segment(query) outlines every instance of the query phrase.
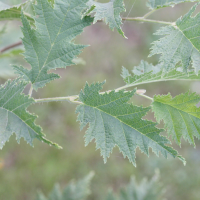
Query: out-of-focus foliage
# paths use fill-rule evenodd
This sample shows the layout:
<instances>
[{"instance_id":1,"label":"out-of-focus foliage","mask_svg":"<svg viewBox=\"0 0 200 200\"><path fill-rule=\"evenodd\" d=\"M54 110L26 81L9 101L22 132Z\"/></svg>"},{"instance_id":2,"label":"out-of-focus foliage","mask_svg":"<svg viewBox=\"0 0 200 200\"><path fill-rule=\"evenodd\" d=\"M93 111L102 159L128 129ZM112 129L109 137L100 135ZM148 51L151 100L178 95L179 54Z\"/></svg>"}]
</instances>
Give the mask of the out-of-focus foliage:
<instances>
[{"instance_id":1,"label":"out-of-focus foliage","mask_svg":"<svg viewBox=\"0 0 200 200\"><path fill-rule=\"evenodd\" d=\"M62 193L60 187L57 183L54 187L54 188L51 193L50 193L48 198L44 198L46 197L41 193L39 193L36 199L37 200L82 200L86 199L91 192L90 191L90 184L91 180L94 175L93 171L86 176L86 177L82 179L77 182L72 181L71 183L66 186L63 190L63 192Z\"/></svg>"},{"instance_id":2,"label":"out-of-focus foliage","mask_svg":"<svg viewBox=\"0 0 200 200\"><path fill-rule=\"evenodd\" d=\"M104 193L104 198L102 199L111 200L162 200L164 195L164 191L163 186L160 182L160 180L159 171L156 171L155 175L149 181L145 178L138 184L134 176L132 176L129 184L120 189L120 191L118 195L111 191L108 192L107 197ZM60 185L56 183L53 189L47 199L45 196L42 192L39 192L37 196L36 200L83 200L88 199L87 197L91 194L90 187L88 187L92 184L90 183L92 178L94 174L95 173L91 172L84 178L76 182L72 181L63 189L63 192L61 192Z\"/></svg>"},{"instance_id":3,"label":"out-of-focus foliage","mask_svg":"<svg viewBox=\"0 0 200 200\"><path fill-rule=\"evenodd\" d=\"M131 177L130 183L125 187L121 189L121 190L118 196L116 196L111 192L109 192L109 193L106 200L161 200L165 198L163 198L164 190L162 185L159 181L160 176L159 175L159 171L156 171L155 175L154 175L150 181L149 181L145 178L138 184L135 178L136 177Z\"/></svg>"}]
</instances>

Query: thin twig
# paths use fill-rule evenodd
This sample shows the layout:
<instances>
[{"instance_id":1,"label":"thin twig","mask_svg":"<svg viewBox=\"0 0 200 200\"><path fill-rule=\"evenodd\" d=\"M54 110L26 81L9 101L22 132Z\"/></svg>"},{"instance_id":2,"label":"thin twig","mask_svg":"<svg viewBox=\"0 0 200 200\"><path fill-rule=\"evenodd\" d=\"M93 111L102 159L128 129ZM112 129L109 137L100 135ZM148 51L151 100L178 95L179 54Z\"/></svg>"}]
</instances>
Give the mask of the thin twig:
<instances>
[{"instance_id":1,"label":"thin twig","mask_svg":"<svg viewBox=\"0 0 200 200\"><path fill-rule=\"evenodd\" d=\"M167 25L171 25L173 26L176 25L172 22L161 21L149 19L145 19L144 17L134 17L136 18L128 17L122 17L122 20L129 21L133 21L146 22L155 23ZM103 22L103 20L98 20L98 22Z\"/></svg>"},{"instance_id":2,"label":"thin twig","mask_svg":"<svg viewBox=\"0 0 200 200\"><path fill-rule=\"evenodd\" d=\"M20 42L15 43L3 48L3 49L0 50L0 54L1 54L6 51L18 46L22 45L22 41L18 41Z\"/></svg>"},{"instance_id":3,"label":"thin twig","mask_svg":"<svg viewBox=\"0 0 200 200\"><path fill-rule=\"evenodd\" d=\"M126 18L122 18L122 20L131 21L147 22L154 23L162 24L169 25L173 25L175 24L171 22L161 21L149 19L145 19L144 17L136 17L134 18L128 17Z\"/></svg>"},{"instance_id":4,"label":"thin twig","mask_svg":"<svg viewBox=\"0 0 200 200\"><path fill-rule=\"evenodd\" d=\"M32 83L31 86L29 90L29 96L31 97L32 96L33 88Z\"/></svg>"},{"instance_id":5,"label":"thin twig","mask_svg":"<svg viewBox=\"0 0 200 200\"><path fill-rule=\"evenodd\" d=\"M35 103L53 102L60 101L66 101L71 102L77 104L82 104L84 103L80 102L78 98L80 97L77 95L72 95L74 96L60 97L47 98L41 99L35 99ZM147 91L146 90L140 89L136 91L136 94L142 96L146 98L151 99L151 98L143 94ZM108 91L99 93L102 94L103 94L111 92L111 90ZM115 89L116 92L120 90L118 90L116 91ZM129 91L124 91L127 92Z\"/></svg>"}]
</instances>

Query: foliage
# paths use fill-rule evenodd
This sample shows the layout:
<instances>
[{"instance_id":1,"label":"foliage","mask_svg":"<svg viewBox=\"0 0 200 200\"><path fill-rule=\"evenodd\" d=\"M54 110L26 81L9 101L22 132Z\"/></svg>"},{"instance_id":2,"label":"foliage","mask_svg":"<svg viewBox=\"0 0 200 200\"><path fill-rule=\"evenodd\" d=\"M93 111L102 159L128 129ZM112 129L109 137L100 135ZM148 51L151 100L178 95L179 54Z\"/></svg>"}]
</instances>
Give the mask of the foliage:
<instances>
[{"instance_id":1,"label":"foliage","mask_svg":"<svg viewBox=\"0 0 200 200\"><path fill-rule=\"evenodd\" d=\"M92 173L91 171L86 177L80 180L76 183L73 181L64 188L63 193L61 193L60 188L60 187L57 183L54 187L48 198L48 199L44 197L45 196L41 193L38 193L36 200L83 200L90 194L90 190L89 187L91 180L94 175L93 171Z\"/></svg>"},{"instance_id":2,"label":"foliage","mask_svg":"<svg viewBox=\"0 0 200 200\"><path fill-rule=\"evenodd\" d=\"M154 101L152 105L152 110L154 111L157 121L159 121L163 119L165 123L165 127L170 135L172 135L172 138L176 140L176 141L180 146L181 142L181 137L182 137L187 140L191 143L194 144L194 136L198 138L199 140L200 136L200 119L199 112L200 114L200 109L196 107L196 105L200 100L200 96L194 93L191 94L190 95L188 91L187 93L183 94L177 96L172 99L171 95L170 94L161 96L159 95L155 95L154 97Z\"/></svg>"},{"instance_id":3,"label":"foliage","mask_svg":"<svg viewBox=\"0 0 200 200\"><path fill-rule=\"evenodd\" d=\"M148 106L147 108L139 107L127 103L134 94L136 90L129 92L120 91L118 92L113 91L108 94L99 94L99 92L102 88L103 83L92 84L91 86L86 85L84 89L85 90L80 93L79 97L83 105L79 105L76 112L79 113L78 120L80 121L81 129L89 122L90 126L85 136L85 141L86 145L94 139L96 140L96 148L101 150L101 154L105 163L115 145L117 145L124 156L129 158L129 161L135 165L135 151L138 146L145 154L149 155L149 147L151 147L153 152L158 156L160 151L163 156L167 158L168 154L174 157L180 157L180 159L184 159L182 157L178 156L177 152L170 147L166 146L166 144L170 143L165 137L158 135L162 131L155 127L156 123L146 120L140 119L148 112L150 108Z\"/></svg>"},{"instance_id":4,"label":"foliage","mask_svg":"<svg viewBox=\"0 0 200 200\"><path fill-rule=\"evenodd\" d=\"M52 73L52 70L65 67L73 64L77 61L77 57L87 45L74 44L75 38L82 33L84 28L101 19L105 19L111 29L116 28L120 34L124 36L120 26L122 20L120 16L121 12L125 11L123 0L112 0L107 3L101 3L91 0L56 0L54 1L43 0L29 1L14 7L11 7L2 3L0 12L4 12L5 16L11 14L12 9L17 9L17 16L12 16L13 19L19 19L19 12L21 12L23 39L22 39L25 49L24 55L27 62L31 65L31 70L21 66L13 66L19 77L15 80L6 82L1 88L1 111L0 136L2 147L14 132L17 136L17 141L23 136L26 141L32 145L32 140L36 138L49 144L58 147L58 145L44 138L40 127L34 124L35 117L26 111L27 107L34 103L57 101L69 101L78 105L76 112L79 113L77 121L80 121L81 129L89 123L89 127L86 133L85 138L86 145L95 138L96 146L100 150L105 162L110 155L114 147L118 146L124 157L128 157L129 161L135 165L135 152L137 147L146 154L149 155L149 146L156 155L160 153L167 158L168 154L177 157L185 163L185 160L172 148L166 145L171 143L167 138L161 135L163 130L167 130L169 135L181 145L181 137L194 144L194 136L199 138L199 109L195 106L200 100L198 95L188 93L176 97L172 99L170 95L150 97L145 95L136 89L129 91L126 90L127 88L146 83L174 80L200 80L198 75L200 59L199 38L200 29L198 24L200 13L193 17L192 16L198 4L194 5L186 15L172 23L146 19L150 14L159 8L179 3L184 1L161 1L148 1L154 11L147 13L144 17L132 18L129 20L160 23L169 26L162 27L156 34L166 36L154 42L150 55L161 54L158 65L154 66L143 61L139 66L133 69L133 75L131 75L127 69L123 68L122 75L126 85L111 91L104 92L100 92L104 83L95 83L91 85L86 84L84 90L79 95L41 99L31 98L33 89L36 91L55 79L61 78L58 74ZM151 107L137 106L131 103L131 98L136 96L137 94L152 101L151 105L156 117L157 122L164 121L165 125L165 129L159 129L156 127L157 123L143 119ZM22 10L28 3L34 8L33 15L28 14ZM31 85L28 95L22 94L27 84ZM95 12L94 17L90 15ZM170 113L166 111L170 109Z\"/></svg>"},{"instance_id":5,"label":"foliage","mask_svg":"<svg viewBox=\"0 0 200 200\"><path fill-rule=\"evenodd\" d=\"M145 178L142 180L140 184L138 184L134 176L132 176L129 184L125 187L120 190L120 193L118 197L117 197L111 192L108 194L107 199L108 200L161 200L163 195L164 191L161 184L159 182L159 171L156 171L155 175L154 175L150 181L149 181Z\"/></svg>"},{"instance_id":6,"label":"foliage","mask_svg":"<svg viewBox=\"0 0 200 200\"><path fill-rule=\"evenodd\" d=\"M192 66L195 70L197 75L200 68L199 69L200 57L200 50L199 41L200 41L199 37L200 27L198 24L200 18L200 14L198 14L194 17L191 17L195 10L198 4L197 4L190 9L190 10L182 19L180 18L177 20L175 25L164 27L157 31L155 35L168 35L158 41L154 42L152 48L150 55L151 56L155 54L162 54L160 61L164 65L164 69L167 71L174 68L177 63L181 62L184 71L187 72L190 65L192 62Z\"/></svg>"},{"instance_id":7,"label":"foliage","mask_svg":"<svg viewBox=\"0 0 200 200\"><path fill-rule=\"evenodd\" d=\"M120 26L122 22L121 21L120 13L125 11L123 0L111 0L110 2L106 3L100 3L93 0L89 0L87 4L88 5L90 9L87 11L87 15L88 14L92 12L95 12L94 18L94 22L92 23L96 23L99 20L104 19L107 25L107 23L109 23L109 27L113 30L115 28L117 29L120 34L124 37L125 37L123 32Z\"/></svg>"},{"instance_id":8,"label":"foliage","mask_svg":"<svg viewBox=\"0 0 200 200\"><path fill-rule=\"evenodd\" d=\"M4 145L9 139L12 134L15 133L17 141L19 142L22 136L30 145L34 146L32 142L34 138L36 138L48 144L53 145L57 147L59 147L58 145L53 143L49 141L44 138L45 135L41 132L41 127L35 125L34 121L35 121L36 117L27 112L26 109L28 106L34 103L34 99L26 95L26 96L22 93L27 83L25 82L21 82L17 79L13 81L7 81L5 84L0 87L0 114L1 118L0 125L1 130L0 135L0 142L1 140L0 146L1 150Z\"/></svg>"},{"instance_id":9,"label":"foliage","mask_svg":"<svg viewBox=\"0 0 200 200\"><path fill-rule=\"evenodd\" d=\"M119 195L115 195L112 191L109 191L107 195L106 200L157 200L161 200L164 192L163 188L159 181L160 176L158 170L149 182L146 178L144 178L139 185L134 177L131 177L130 183L126 186L122 188L121 189ZM40 191L37 196L36 200L82 200L87 199L87 198L90 193L89 185L94 174L95 173L91 172L84 178L80 180L76 183L72 182L66 186L63 190L63 192L61 192L59 184L56 184L47 199Z\"/></svg>"},{"instance_id":10,"label":"foliage","mask_svg":"<svg viewBox=\"0 0 200 200\"><path fill-rule=\"evenodd\" d=\"M41 87L43 87L49 82L60 77L56 74L47 72L51 69L62 68L73 64L72 60L77 56L86 45L76 45L71 42L77 35L81 33L84 27L89 25L93 20L89 17L84 17L83 20L81 14L86 7L86 1L73 1L73 4L69 1L65 1L59 0L55 2L54 8L53 9L47 0L38 0L36 5L34 6L36 14L35 20L36 30L31 27L26 17L22 13L22 20L23 26L22 31L24 35L23 42L25 47L25 51L24 56L28 63L32 66L31 70L24 69L23 67L14 67L20 75L24 76L25 80L31 81L34 89L36 90ZM67 23L69 18L71 23Z\"/></svg>"},{"instance_id":11,"label":"foliage","mask_svg":"<svg viewBox=\"0 0 200 200\"><path fill-rule=\"evenodd\" d=\"M184 73L180 67L176 67L175 69L171 69L168 73L163 74L162 70L163 66L162 64L159 64L155 66L144 61L141 61L140 65L133 68L132 73L133 71L133 75L130 74L128 70L124 67L122 68L122 72L121 76L122 76L128 88L134 86L148 83L165 81L170 80L200 80L200 76L195 74L194 70L191 70L187 73L189 74Z\"/></svg>"}]
</instances>

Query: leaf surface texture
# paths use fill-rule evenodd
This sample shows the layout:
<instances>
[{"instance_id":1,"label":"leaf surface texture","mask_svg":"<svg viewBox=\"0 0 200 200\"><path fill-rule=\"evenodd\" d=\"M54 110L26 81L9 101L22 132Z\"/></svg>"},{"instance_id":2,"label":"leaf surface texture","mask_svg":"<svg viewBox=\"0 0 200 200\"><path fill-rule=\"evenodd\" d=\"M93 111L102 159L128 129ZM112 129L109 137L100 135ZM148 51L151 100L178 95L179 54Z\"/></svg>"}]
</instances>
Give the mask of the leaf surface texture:
<instances>
[{"instance_id":1,"label":"leaf surface texture","mask_svg":"<svg viewBox=\"0 0 200 200\"><path fill-rule=\"evenodd\" d=\"M34 6L35 10L35 23L36 29L32 28L31 27L26 17L22 13L22 22L23 26L22 31L24 36L23 43L25 47L25 58L32 68L30 71L22 67L14 67L18 73L26 80L31 82L35 90L44 86L49 82L59 77L59 75L52 73L48 73L49 69L64 68L70 65L74 64L72 60L78 55L85 46L86 45L76 45L71 41L84 30L83 28L91 24L93 18L87 17L82 18L82 12L88 8L86 4L88 0L78 0L74 1L68 0L55 0L54 8L47 0L37 0L37 5Z\"/></svg>"},{"instance_id":2,"label":"leaf surface texture","mask_svg":"<svg viewBox=\"0 0 200 200\"><path fill-rule=\"evenodd\" d=\"M80 122L81 129L89 123L89 127L86 133L85 138L85 144L88 145L94 138L96 142L96 148L100 150L105 163L115 145L117 145L124 156L124 157L128 157L129 161L135 165L135 151L138 146L145 154L149 155L149 147L151 147L154 153L158 156L160 151L163 156L167 158L168 154L174 157L180 157L175 150L170 147L165 145L170 143L167 139L159 134L162 130L155 127L156 123L146 120L140 119L149 111L150 107L144 108L135 106L131 104L127 103L134 94L135 90L131 92L120 91L118 92L113 91L109 93L99 94L99 92L102 88L103 83L97 83L90 86L87 83L83 91L81 91L79 98L83 104L78 106L76 112L79 113L78 118Z\"/></svg>"},{"instance_id":3,"label":"leaf surface texture","mask_svg":"<svg viewBox=\"0 0 200 200\"><path fill-rule=\"evenodd\" d=\"M110 0L110 2L106 3L100 3L93 0L89 0L88 5L91 8L91 12L95 12L94 19L94 23L98 22L97 21L102 19L105 20L106 24L108 24L112 31L115 27L117 29L120 34L124 37L126 37L125 36L121 28L122 20L120 16L120 15L121 12L125 12L125 8L124 5L123 0ZM94 6L94 8L91 7Z\"/></svg>"},{"instance_id":4,"label":"leaf surface texture","mask_svg":"<svg viewBox=\"0 0 200 200\"><path fill-rule=\"evenodd\" d=\"M184 72L187 72L190 65L195 69L197 74L200 69L200 36L199 38L200 32L200 23L199 25L200 17L200 13L193 17L191 17L195 10L198 4L194 5L188 13L182 18L180 18L176 21L176 25L163 27L157 31L156 35L164 35L166 36L155 42L154 41L150 55L151 56L155 54L161 54L160 61L164 66L165 71L169 71L169 69L175 68L177 63L181 62Z\"/></svg>"},{"instance_id":5,"label":"leaf surface texture","mask_svg":"<svg viewBox=\"0 0 200 200\"><path fill-rule=\"evenodd\" d=\"M181 144L181 140L182 136L186 141L187 139L190 143L194 144L194 136L199 139L200 137L200 108L197 108L196 105L200 100L200 96L194 93L189 94L189 92L187 92L187 93L179 95L173 98L172 98L170 94L161 96L159 95L155 95L154 97L154 101L152 105L152 109L158 122L162 120L164 121L168 134L171 135L174 140L180 145Z\"/></svg>"},{"instance_id":6,"label":"leaf surface texture","mask_svg":"<svg viewBox=\"0 0 200 200\"><path fill-rule=\"evenodd\" d=\"M16 134L16 138L19 144L20 139L23 138L28 143L33 146L33 139L37 138L37 139L46 143L54 146L59 147L59 146L44 138L45 135L43 134L40 126L35 125L34 121L37 117L29 113L26 109L28 106L34 103L34 99L30 98L22 93L27 83L21 82L19 80L16 80L12 81L8 81L3 85L0 88L0 144L0 148L2 149L5 143L9 140L10 136L14 133Z\"/></svg>"},{"instance_id":7,"label":"leaf surface texture","mask_svg":"<svg viewBox=\"0 0 200 200\"><path fill-rule=\"evenodd\" d=\"M200 80L200 75L196 75L194 71L192 70L189 71L188 74L187 74L183 72L181 67L177 67L174 69L169 70L169 72L164 74L162 73L163 65L161 64L159 64L155 66L144 61L141 61L140 65L133 68L132 73L131 75L127 69L123 67L121 76L122 76L124 80L127 85L133 86L150 83L155 82L165 81L170 80Z\"/></svg>"}]
</instances>

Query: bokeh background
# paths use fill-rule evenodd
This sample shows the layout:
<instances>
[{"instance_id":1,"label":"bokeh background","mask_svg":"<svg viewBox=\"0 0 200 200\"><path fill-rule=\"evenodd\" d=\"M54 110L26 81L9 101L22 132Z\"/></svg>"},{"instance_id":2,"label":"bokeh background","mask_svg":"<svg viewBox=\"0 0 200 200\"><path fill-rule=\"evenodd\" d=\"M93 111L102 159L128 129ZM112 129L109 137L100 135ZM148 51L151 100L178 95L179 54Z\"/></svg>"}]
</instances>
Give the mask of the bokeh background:
<instances>
[{"instance_id":1,"label":"bokeh background","mask_svg":"<svg viewBox=\"0 0 200 200\"><path fill-rule=\"evenodd\" d=\"M171 200L200 200L200 142L196 140L196 148L182 141L181 149L173 141L173 147L177 149L187 160L187 165L185 166L177 159L170 158L166 160L162 157L158 158L151 152L149 158L138 150L136 157L137 167L134 167L128 160L123 158L117 147L116 147L105 165L98 149L96 152L94 142L85 147L83 137L86 129L79 131L79 124L76 120L77 116L75 113L76 106L67 102L55 102L33 105L28 110L35 113L39 116L36 123L42 126L47 138L63 146L63 150L59 150L35 140L33 148L24 141L20 140L20 145L16 142L14 134L10 140L0 152L0 200L34 200L36 195L37 190L42 190L47 195L55 183L60 183L62 187L72 179L78 179L86 175L91 171L95 171L95 176L91 184L92 194L88 199L90 200L105 199L108 188L112 188L115 192L128 183L131 175L134 175L139 182L144 177L151 178L156 169L160 169L161 181L165 189L165 198ZM122 27L128 39L124 39L116 30L113 33L105 24L101 22L86 28L82 35L78 36L75 43L90 44L79 57L84 60L77 65L56 70L62 78L54 81L38 91L33 93L33 98L39 98L58 97L78 94L84 86L86 81L90 83L97 81L107 80L104 90L114 89L124 85L122 78L120 76L122 65L130 70L139 64L142 59L156 64L158 60L158 55L148 59L149 50L152 42L159 37L152 34L161 26L156 24L132 22L124 21ZM173 96L188 91L200 93L200 82L173 81L169 82L155 83L139 86L138 89L146 89L149 96L153 97L154 94L167 94L169 91ZM20 29L21 21L0 22L0 49L10 44L20 41L22 34ZM14 74L11 68L12 64L28 66L21 55L15 55L14 51L11 56L8 51L0 55L0 84L4 83L9 78L13 78ZM173 8L168 8L160 9L151 16L152 19L156 19L170 21L174 21L189 10L193 3L186 3L178 5ZM142 16L149 11L146 5L146 0L125 0L127 12L122 14L123 17L135 17ZM138 105L149 105L150 101L137 97L133 97L133 102ZM18 4L22 0L0 0L11 5ZM23 46L19 46L14 50L23 51ZM148 118L154 120L153 114L149 114Z\"/></svg>"}]
</instances>

